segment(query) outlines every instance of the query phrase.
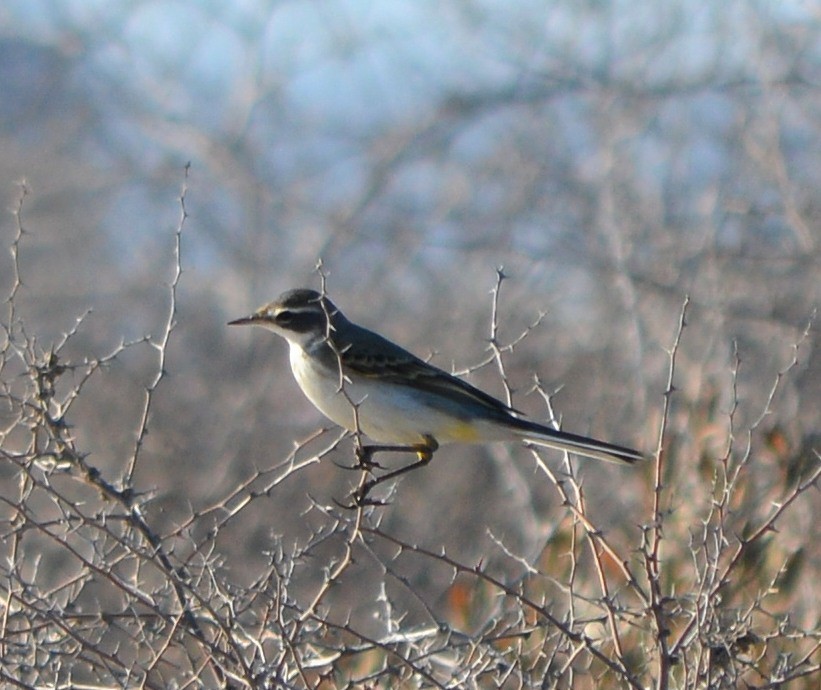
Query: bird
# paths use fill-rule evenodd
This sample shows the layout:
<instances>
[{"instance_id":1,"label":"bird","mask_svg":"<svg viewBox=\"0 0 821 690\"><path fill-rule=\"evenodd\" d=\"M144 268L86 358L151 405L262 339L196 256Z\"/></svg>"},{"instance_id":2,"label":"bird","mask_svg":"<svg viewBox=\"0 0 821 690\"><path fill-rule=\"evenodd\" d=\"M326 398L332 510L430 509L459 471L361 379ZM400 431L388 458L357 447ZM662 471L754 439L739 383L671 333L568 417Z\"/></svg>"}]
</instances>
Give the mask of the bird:
<instances>
[{"instance_id":1,"label":"bird","mask_svg":"<svg viewBox=\"0 0 821 690\"><path fill-rule=\"evenodd\" d=\"M258 325L284 338L288 342L290 364L295 380L310 402L328 419L349 431L367 436L375 445L361 447L360 464L379 467L372 459L373 452L382 451L411 451L417 454L418 462L383 476L380 481L428 463L440 445L452 443L487 443L503 441L524 441L600 460L630 465L645 459L643 454L634 449L559 430L531 420L512 407L467 382L425 361L379 334L350 321L325 294L312 289L296 288L285 292L250 315L230 321L229 325Z\"/></svg>"},{"instance_id":2,"label":"bird","mask_svg":"<svg viewBox=\"0 0 821 690\"><path fill-rule=\"evenodd\" d=\"M518 411L467 382L423 360L382 336L348 320L327 296L314 290L301 288L289 290L248 316L231 321L228 325L257 325L274 332L288 341L290 364L294 377L304 394L322 414L342 428L363 433L375 442L412 448L453 443L486 443L500 441L523 440L601 460L629 464L646 459L643 454L633 449L562 431L527 419Z\"/></svg>"}]
</instances>

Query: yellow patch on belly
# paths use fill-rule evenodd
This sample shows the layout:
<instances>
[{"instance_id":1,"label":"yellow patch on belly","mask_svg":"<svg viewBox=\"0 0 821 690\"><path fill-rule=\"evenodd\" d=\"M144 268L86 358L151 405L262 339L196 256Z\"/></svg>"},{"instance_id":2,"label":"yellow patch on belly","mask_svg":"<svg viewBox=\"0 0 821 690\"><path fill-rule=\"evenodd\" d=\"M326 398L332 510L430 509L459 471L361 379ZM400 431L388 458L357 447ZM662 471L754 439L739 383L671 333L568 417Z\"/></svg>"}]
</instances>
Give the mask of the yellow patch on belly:
<instances>
[{"instance_id":1,"label":"yellow patch on belly","mask_svg":"<svg viewBox=\"0 0 821 690\"><path fill-rule=\"evenodd\" d=\"M480 440L480 435L477 429L472 423L465 422L453 421L445 430L444 435L456 442L468 443L475 442Z\"/></svg>"}]
</instances>

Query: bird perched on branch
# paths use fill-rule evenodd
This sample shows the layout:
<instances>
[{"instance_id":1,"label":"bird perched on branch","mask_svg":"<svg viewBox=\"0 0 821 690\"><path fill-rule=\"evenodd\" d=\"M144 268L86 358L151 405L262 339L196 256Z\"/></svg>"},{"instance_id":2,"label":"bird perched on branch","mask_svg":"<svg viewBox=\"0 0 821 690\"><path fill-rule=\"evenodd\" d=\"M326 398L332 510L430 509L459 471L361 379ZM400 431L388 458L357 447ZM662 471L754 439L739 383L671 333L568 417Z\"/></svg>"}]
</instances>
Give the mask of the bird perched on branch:
<instances>
[{"instance_id":1,"label":"bird perched on branch","mask_svg":"<svg viewBox=\"0 0 821 690\"><path fill-rule=\"evenodd\" d=\"M291 369L300 388L317 409L333 422L351 431L363 433L378 445L360 447L360 465L373 467L372 453L382 451L408 451L417 453L418 461L371 482L359 499L378 483L429 462L438 446L448 443L481 443L521 440L601 460L630 464L645 459L642 454L633 449L562 431L531 421L509 406L470 384L428 363L376 333L353 323L323 294L309 289L293 289L248 316L231 321L230 325L259 325L285 338L289 344Z\"/></svg>"}]
</instances>

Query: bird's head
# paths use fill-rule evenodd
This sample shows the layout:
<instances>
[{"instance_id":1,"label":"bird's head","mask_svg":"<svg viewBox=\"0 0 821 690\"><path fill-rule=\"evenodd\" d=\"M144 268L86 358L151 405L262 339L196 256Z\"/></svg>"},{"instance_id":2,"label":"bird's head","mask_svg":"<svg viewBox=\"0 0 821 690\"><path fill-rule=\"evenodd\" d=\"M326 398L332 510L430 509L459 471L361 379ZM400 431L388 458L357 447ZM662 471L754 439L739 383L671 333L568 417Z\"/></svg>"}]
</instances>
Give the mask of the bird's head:
<instances>
[{"instance_id":1,"label":"bird's head","mask_svg":"<svg viewBox=\"0 0 821 690\"><path fill-rule=\"evenodd\" d=\"M344 318L331 301L325 296L314 290L301 288L286 291L275 300L263 306L250 315L231 321L227 325L252 325L261 326L276 333L290 342L304 346L319 338L323 339L327 337L329 330L328 326L329 320L332 328L335 322Z\"/></svg>"}]
</instances>

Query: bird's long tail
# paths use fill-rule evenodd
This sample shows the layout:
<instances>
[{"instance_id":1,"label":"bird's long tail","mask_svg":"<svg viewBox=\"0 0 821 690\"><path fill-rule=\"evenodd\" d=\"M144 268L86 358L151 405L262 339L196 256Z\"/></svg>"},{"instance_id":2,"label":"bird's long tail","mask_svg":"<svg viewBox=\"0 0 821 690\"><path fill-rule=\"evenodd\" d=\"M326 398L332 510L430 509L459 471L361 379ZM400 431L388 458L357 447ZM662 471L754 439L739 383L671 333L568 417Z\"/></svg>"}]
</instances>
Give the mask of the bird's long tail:
<instances>
[{"instance_id":1,"label":"bird's long tail","mask_svg":"<svg viewBox=\"0 0 821 690\"><path fill-rule=\"evenodd\" d=\"M539 445L575 453L580 455L605 461L626 464L632 464L647 459L645 455L633 449L562 431L556 430L534 422L517 418L512 426L523 439Z\"/></svg>"}]
</instances>

